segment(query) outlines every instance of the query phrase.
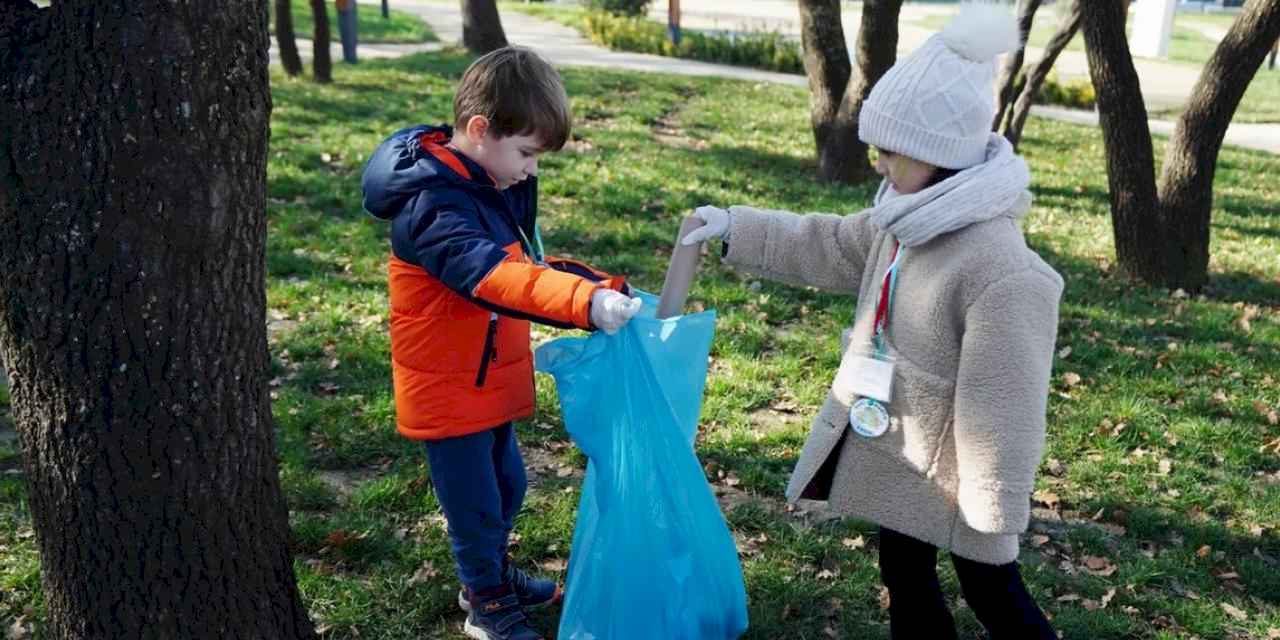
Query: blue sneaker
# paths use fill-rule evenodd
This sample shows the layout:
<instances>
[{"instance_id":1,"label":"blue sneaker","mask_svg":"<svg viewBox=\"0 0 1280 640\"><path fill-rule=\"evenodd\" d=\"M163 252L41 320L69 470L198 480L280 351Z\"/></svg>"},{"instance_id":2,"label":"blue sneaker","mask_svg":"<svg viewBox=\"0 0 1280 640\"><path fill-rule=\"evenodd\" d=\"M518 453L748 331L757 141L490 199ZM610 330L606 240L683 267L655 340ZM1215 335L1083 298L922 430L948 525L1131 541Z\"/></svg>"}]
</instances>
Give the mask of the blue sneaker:
<instances>
[{"instance_id":1,"label":"blue sneaker","mask_svg":"<svg viewBox=\"0 0 1280 640\"><path fill-rule=\"evenodd\" d=\"M469 611L464 626L464 631L467 636L475 640L544 640L544 638L529 626L524 612L516 595L510 587L506 586L500 593L490 596L480 596L473 593L469 603Z\"/></svg>"},{"instance_id":2,"label":"blue sneaker","mask_svg":"<svg viewBox=\"0 0 1280 640\"><path fill-rule=\"evenodd\" d=\"M537 578L516 567L513 563L507 562L504 578L510 585L522 608L527 609L537 609L549 606L562 600L563 592L561 588L555 581ZM464 611L469 613L472 609L465 588L459 591L458 600L460 608Z\"/></svg>"}]
</instances>

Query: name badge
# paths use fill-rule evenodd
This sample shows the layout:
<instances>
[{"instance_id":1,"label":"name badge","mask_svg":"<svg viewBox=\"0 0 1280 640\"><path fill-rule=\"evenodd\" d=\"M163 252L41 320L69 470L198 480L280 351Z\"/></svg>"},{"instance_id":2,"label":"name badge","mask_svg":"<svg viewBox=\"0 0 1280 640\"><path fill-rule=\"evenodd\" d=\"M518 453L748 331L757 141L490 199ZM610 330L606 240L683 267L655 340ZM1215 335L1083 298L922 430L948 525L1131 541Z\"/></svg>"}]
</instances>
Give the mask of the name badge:
<instances>
[{"instance_id":1,"label":"name badge","mask_svg":"<svg viewBox=\"0 0 1280 640\"><path fill-rule=\"evenodd\" d=\"M855 395L867 398L871 398L885 404L891 403L893 376L895 364L892 358L888 356L870 354L866 355L852 355L850 366L849 386Z\"/></svg>"},{"instance_id":2,"label":"name badge","mask_svg":"<svg viewBox=\"0 0 1280 640\"><path fill-rule=\"evenodd\" d=\"M890 418L887 411L882 404L869 398L861 398L850 408L850 427L858 435L869 438L878 438L888 431L890 423Z\"/></svg>"}]
</instances>

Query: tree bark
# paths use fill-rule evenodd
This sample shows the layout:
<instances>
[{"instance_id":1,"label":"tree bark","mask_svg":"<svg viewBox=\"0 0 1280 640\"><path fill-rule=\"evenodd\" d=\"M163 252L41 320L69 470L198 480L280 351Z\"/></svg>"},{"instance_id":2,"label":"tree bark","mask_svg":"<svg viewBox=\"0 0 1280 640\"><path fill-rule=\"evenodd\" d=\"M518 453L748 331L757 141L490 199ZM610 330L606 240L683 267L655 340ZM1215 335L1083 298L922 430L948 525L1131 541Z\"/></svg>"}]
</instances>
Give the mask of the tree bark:
<instances>
[{"instance_id":1,"label":"tree bark","mask_svg":"<svg viewBox=\"0 0 1280 640\"><path fill-rule=\"evenodd\" d=\"M1106 153L1114 240L1118 264L1131 275L1150 282L1147 277L1157 277L1166 266L1158 259L1161 252L1157 247L1165 242L1163 230L1158 223L1158 207L1151 136L1138 76L1129 51L1125 29L1126 5L1112 0L1081 0L1083 28L1091 77L1097 96L1097 107Z\"/></svg>"},{"instance_id":2,"label":"tree bark","mask_svg":"<svg viewBox=\"0 0 1280 640\"><path fill-rule=\"evenodd\" d=\"M1007 53L996 84L998 88L997 109L992 125L992 131L998 131L1004 121L1013 101L1017 95L1015 86L1019 80L1019 73L1022 69L1025 57L1025 52L1035 14L1040 6L1042 0L1019 0L1017 17L1020 39L1015 51Z\"/></svg>"},{"instance_id":3,"label":"tree bark","mask_svg":"<svg viewBox=\"0 0 1280 640\"><path fill-rule=\"evenodd\" d=\"M1164 265L1161 273L1170 285L1197 290L1207 279L1210 238L1210 224L1215 166L1228 126L1243 96L1267 55L1271 44L1280 38L1280 0L1251 0L1236 20L1204 68L1184 112L1178 119L1175 131L1168 144L1159 187L1160 217L1167 239L1154 263Z\"/></svg>"},{"instance_id":4,"label":"tree bark","mask_svg":"<svg viewBox=\"0 0 1280 640\"><path fill-rule=\"evenodd\" d=\"M481 55L508 45L495 0L460 0L463 17L463 44L468 50L477 55Z\"/></svg>"},{"instance_id":5,"label":"tree bark","mask_svg":"<svg viewBox=\"0 0 1280 640\"><path fill-rule=\"evenodd\" d=\"M313 76L318 83L330 83L332 79L332 62L330 52L330 28L325 0L310 0L313 17Z\"/></svg>"},{"instance_id":6,"label":"tree bark","mask_svg":"<svg viewBox=\"0 0 1280 640\"><path fill-rule=\"evenodd\" d=\"M128 3L62 0L45 9L6 0L0 15L0 353L9 370L11 403L26 473L50 639L314 638L292 571L287 514L279 483L267 380L269 363L265 330L265 173L269 116L267 4L250 0L229 0L216 12L193 0L138 0Z\"/></svg>"},{"instance_id":7,"label":"tree bark","mask_svg":"<svg viewBox=\"0 0 1280 640\"><path fill-rule=\"evenodd\" d=\"M805 68L811 95L811 117L818 157L818 176L825 180L848 183L864 182L877 176L867 157L867 147L858 138L858 118L861 107L874 85L895 62L898 39L898 18L903 0L868 0L864 2L857 42L857 74L853 73L843 29L840 4L837 0L799 0Z\"/></svg>"},{"instance_id":8,"label":"tree bark","mask_svg":"<svg viewBox=\"0 0 1280 640\"><path fill-rule=\"evenodd\" d=\"M291 0L275 0L275 32L282 65L287 75L291 77L296 77L302 73L303 67L297 47L295 33L292 19Z\"/></svg>"},{"instance_id":9,"label":"tree bark","mask_svg":"<svg viewBox=\"0 0 1280 640\"><path fill-rule=\"evenodd\" d=\"M1269 45L1280 36L1280 0L1255 0L1247 4L1205 67L1168 145L1159 191L1156 187L1150 137L1138 81L1124 36L1124 5L1104 0L1084 0L1082 22L1107 156L1117 263L1123 272L1149 284L1197 292L1207 281L1213 178L1217 158L1228 125L1245 91L1264 60Z\"/></svg>"},{"instance_id":10,"label":"tree bark","mask_svg":"<svg viewBox=\"0 0 1280 640\"><path fill-rule=\"evenodd\" d=\"M1057 30L1047 45L1041 59L1025 75L1025 80L1009 118L1006 128L1002 133L1011 143L1015 149L1018 147L1024 126L1037 95L1054 66L1059 55L1076 35L1080 27L1081 17L1081 7L1080 0L1073 0L1062 17Z\"/></svg>"}]
</instances>

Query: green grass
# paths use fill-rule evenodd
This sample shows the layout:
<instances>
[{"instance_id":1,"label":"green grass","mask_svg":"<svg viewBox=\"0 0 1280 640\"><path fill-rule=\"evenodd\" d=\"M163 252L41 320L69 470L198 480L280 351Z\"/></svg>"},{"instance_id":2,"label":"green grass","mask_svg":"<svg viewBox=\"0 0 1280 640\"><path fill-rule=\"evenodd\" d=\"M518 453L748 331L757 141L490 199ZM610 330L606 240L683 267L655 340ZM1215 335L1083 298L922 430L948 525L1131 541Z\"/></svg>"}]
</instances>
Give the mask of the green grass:
<instances>
[{"instance_id":1,"label":"green grass","mask_svg":"<svg viewBox=\"0 0 1280 640\"><path fill-rule=\"evenodd\" d=\"M382 18L380 1L366 0L358 4L357 30L359 42L366 44L399 44L433 42L438 39L430 27L416 15L391 8L388 18ZM315 26L310 3L306 0L291 0L295 37L303 39L312 39ZM332 42L340 42L335 3L326 1ZM274 39L274 3L269 3L271 14L270 29Z\"/></svg>"},{"instance_id":2,"label":"green grass","mask_svg":"<svg viewBox=\"0 0 1280 640\"><path fill-rule=\"evenodd\" d=\"M1032 119L1022 145L1034 173L1035 208L1025 223L1029 240L1067 279L1050 405L1049 438L1034 533L1024 541L1023 566L1030 588L1068 639L1264 638L1280 619L1280 453L1262 447L1280 436L1264 414L1280 407L1280 187L1261 177L1280 174L1280 157L1224 149L1217 174L1211 285L1203 296L1184 298L1124 282L1114 275L1102 146L1098 130ZM273 394L283 479L296 540L296 568L307 604L328 638L461 638L448 545L419 447L394 435L386 327L386 223L368 218L360 209L359 177L368 154L385 134L406 124L448 120L453 86L469 58L448 52L337 68L332 86L288 80L274 70L268 252ZM629 275L641 288L659 289L678 220L696 205L745 203L796 210L857 211L871 196L871 187L838 187L816 181L806 93L800 88L598 70L565 69L577 123L572 148L543 159L542 217L547 247ZM752 624L748 638L887 638L887 613L880 608L874 527L854 522L815 523L779 509L786 479L838 362L838 333L852 315L854 300L742 277L709 258L694 291L693 303L720 311L698 451L713 480L723 489L722 472L750 496L726 515L741 540ZM580 481L547 470L584 464L564 433L553 383L540 375L538 417L518 426L534 483L518 526L517 560L553 569L567 557ZM24 488L16 476L0 474L0 621L43 610ZM942 579L966 640L979 637L977 621L961 601L954 571L943 561ZM554 630L554 612L535 618L541 629ZM17 455L0 447L0 468ZM1222 605L1245 612L1238 621ZM1254 306L1247 330L1239 321ZM541 328L538 340L561 333Z\"/></svg>"},{"instance_id":3,"label":"green grass","mask_svg":"<svg viewBox=\"0 0 1280 640\"><path fill-rule=\"evenodd\" d=\"M1179 14L1176 19L1168 57L1169 61L1202 68L1215 51L1217 44L1199 31L1184 25L1188 22L1200 21L1227 28L1235 17L1208 14L1190 16ZM1267 70L1265 63L1252 81L1233 118L1233 122L1252 123L1280 123L1280 70ZM1037 14L1029 40L1029 46L1043 48L1055 33L1058 25L1058 13L1052 8L1042 8ZM949 15L929 15L914 23L930 29L940 30L951 20ZM1084 53L1083 35L1078 33L1068 45L1067 50ZM1182 109L1152 110L1152 117L1174 118L1183 110ZM1033 63L1037 57L1027 61Z\"/></svg>"}]
</instances>

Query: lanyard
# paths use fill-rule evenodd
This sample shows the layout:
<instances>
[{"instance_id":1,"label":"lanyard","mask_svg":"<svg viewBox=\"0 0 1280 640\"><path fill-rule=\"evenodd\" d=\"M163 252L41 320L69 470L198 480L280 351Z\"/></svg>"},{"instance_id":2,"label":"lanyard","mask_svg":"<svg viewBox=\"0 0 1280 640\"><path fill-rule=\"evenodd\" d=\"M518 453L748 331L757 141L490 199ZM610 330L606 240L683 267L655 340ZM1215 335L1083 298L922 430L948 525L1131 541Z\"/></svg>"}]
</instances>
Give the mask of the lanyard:
<instances>
[{"instance_id":1,"label":"lanyard","mask_svg":"<svg viewBox=\"0 0 1280 640\"><path fill-rule=\"evenodd\" d=\"M537 241L537 245L530 241L527 235L523 229L519 224L515 225L516 229L520 235L524 246L528 248L528 250L532 255L533 261L537 264L544 264L545 256L539 227L535 221L534 233L534 237Z\"/></svg>"},{"instance_id":2,"label":"lanyard","mask_svg":"<svg viewBox=\"0 0 1280 640\"><path fill-rule=\"evenodd\" d=\"M904 252L901 248L900 243L895 242L894 253L890 264L886 269L876 310L874 324L873 344L878 355L884 355L886 351L884 345L884 332L889 318L899 266Z\"/></svg>"}]
</instances>

